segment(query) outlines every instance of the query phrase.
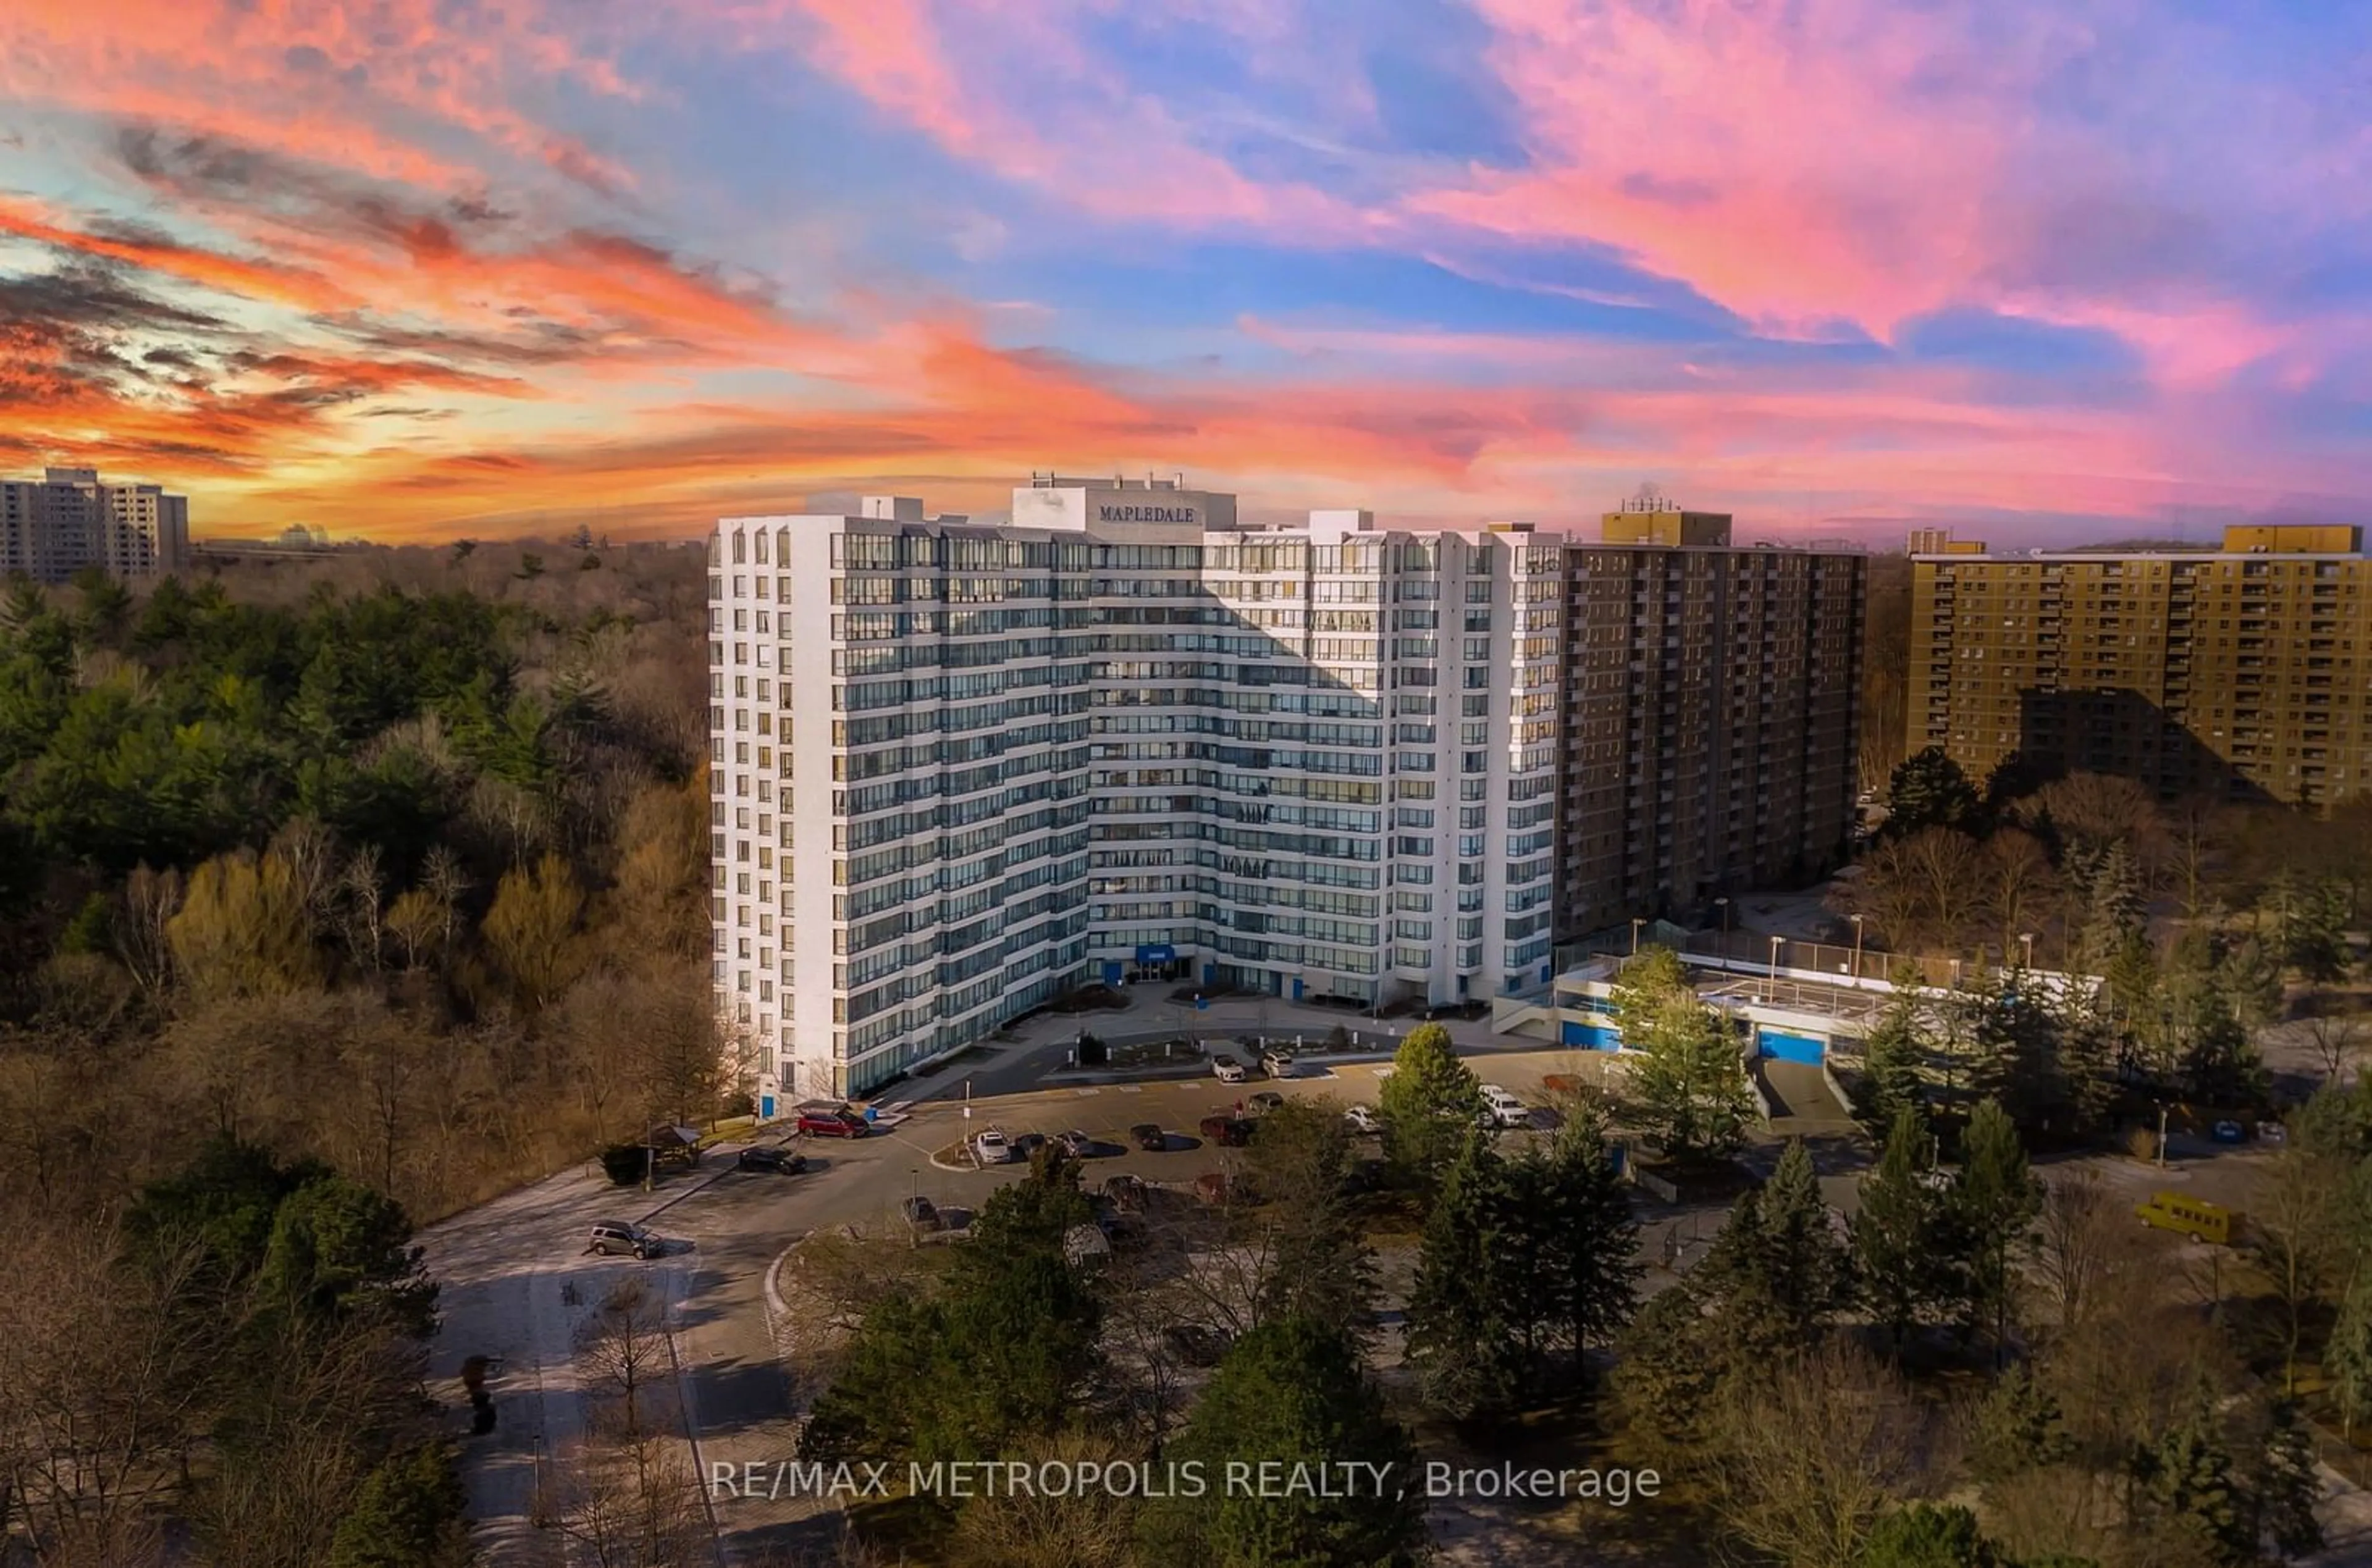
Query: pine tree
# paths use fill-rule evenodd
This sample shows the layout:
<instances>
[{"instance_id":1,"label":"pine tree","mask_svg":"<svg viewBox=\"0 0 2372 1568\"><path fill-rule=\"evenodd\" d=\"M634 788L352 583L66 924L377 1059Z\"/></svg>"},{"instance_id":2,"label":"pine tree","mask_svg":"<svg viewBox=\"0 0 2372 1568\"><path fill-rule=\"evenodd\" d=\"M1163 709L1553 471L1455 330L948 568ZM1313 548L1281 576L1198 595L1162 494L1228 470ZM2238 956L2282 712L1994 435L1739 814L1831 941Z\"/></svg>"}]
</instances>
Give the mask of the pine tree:
<instances>
[{"instance_id":1,"label":"pine tree","mask_svg":"<svg viewBox=\"0 0 2372 1568\"><path fill-rule=\"evenodd\" d=\"M1710 1259L1703 1269L1647 1299L1619 1342L1611 1385L1628 1431L1645 1440L1656 1451L1680 1459L1703 1450L1704 1419L1728 1365L1719 1326L1708 1315L1710 1300L1701 1278L1713 1265Z\"/></svg>"},{"instance_id":2,"label":"pine tree","mask_svg":"<svg viewBox=\"0 0 2372 1568\"><path fill-rule=\"evenodd\" d=\"M1895 1124L1901 1111L1924 1108L1924 1086L1921 1064L1924 1054L1916 1019L1918 997L1906 986L1898 988L1864 1043L1862 1072L1853 1087L1855 1115L1871 1131L1880 1132Z\"/></svg>"},{"instance_id":3,"label":"pine tree","mask_svg":"<svg viewBox=\"0 0 2372 1568\"><path fill-rule=\"evenodd\" d=\"M2017 1127L2038 1130L2070 1121L2069 1096L2062 1059L2058 1020L2022 975L2006 976L2000 988L1983 995L1976 1024L1977 1092L2000 1101Z\"/></svg>"},{"instance_id":4,"label":"pine tree","mask_svg":"<svg viewBox=\"0 0 2372 1568\"><path fill-rule=\"evenodd\" d=\"M2096 1132L2105 1125L2116 1094L2122 1044L2112 1019L2096 1000L2071 993L2062 995L2055 1015L2061 1074L2072 1130L2078 1132Z\"/></svg>"},{"instance_id":5,"label":"pine tree","mask_svg":"<svg viewBox=\"0 0 2372 1568\"><path fill-rule=\"evenodd\" d=\"M1800 1140L1790 1141L1772 1179L1736 1203L1695 1279L1711 1305L1714 1326L1734 1365L1760 1365L1806 1342L1844 1305L1851 1289L1851 1259L1836 1237L1808 1154Z\"/></svg>"},{"instance_id":6,"label":"pine tree","mask_svg":"<svg viewBox=\"0 0 2372 1568\"><path fill-rule=\"evenodd\" d=\"M1576 1377L1584 1372L1587 1350L1609 1341L1630 1321L1636 1307L1636 1283L1643 1268L1637 1260L1637 1224L1606 1147L1603 1125L1597 1118L1576 1116L1552 1142L1546 1160L1548 1180L1544 1211L1549 1217L1549 1240L1540 1258L1536 1277L1552 1300L1551 1319L1571 1347Z\"/></svg>"},{"instance_id":7,"label":"pine tree","mask_svg":"<svg viewBox=\"0 0 2372 1568\"><path fill-rule=\"evenodd\" d=\"M2074 1452L2074 1439L2066 1430L2060 1403L2023 1363L2013 1364L1991 1388L1979 1406L1971 1458L1972 1471L1982 1480L1996 1483L2064 1460Z\"/></svg>"},{"instance_id":8,"label":"pine tree","mask_svg":"<svg viewBox=\"0 0 2372 1568\"><path fill-rule=\"evenodd\" d=\"M2294 1407L2285 1401L2277 1406L2253 1486L2258 1537L2270 1537L2283 1561L2294 1560L2317 1551L2323 1546L2323 1532L2314 1509L2322 1491L2312 1437Z\"/></svg>"},{"instance_id":9,"label":"pine tree","mask_svg":"<svg viewBox=\"0 0 2372 1568\"><path fill-rule=\"evenodd\" d=\"M1709 1161L1727 1157L1741 1146L1755 1109L1739 1043L1727 1021L1697 996L1672 952L1652 947L1626 965L1615 981L1613 1004L1629 1066L1624 1096L1639 1125L1676 1161Z\"/></svg>"},{"instance_id":10,"label":"pine tree","mask_svg":"<svg viewBox=\"0 0 2372 1568\"><path fill-rule=\"evenodd\" d=\"M1262 1568L1276 1564L1357 1564L1364 1568L1414 1568L1425 1545L1424 1488L1413 1483L1415 1455L1408 1432L1389 1417L1381 1392L1365 1373L1348 1336L1296 1318L1261 1325L1232 1346L1165 1458L1201 1467L1211 1481L1200 1497L1175 1495L1150 1503L1140 1517L1139 1541L1146 1568ZM1223 1483L1227 1465L1256 1457L1262 1462L1309 1467L1309 1474L1337 1474L1348 1463L1389 1466L1382 1488L1348 1496L1283 1488L1264 1493Z\"/></svg>"},{"instance_id":11,"label":"pine tree","mask_svg":"<svg viewBox=\"0 0 2372 1568\"><path fill-rule=\"evenodd\" d=\"M1976 1106L1963 1136L1963 1160L1953 1191L1952 1206L1968 1272L1967 1323L1970 1328L1987 1328L1994 1334L1997 1357L2006 1345L2010 1298L2015 1283L2012 1259L2041 1208L2041 1183L2033 1176L2015 1126L1997 1102L1988 1099Z\"/></svg>"},{"instance_id":12,"label":"pine tree","mask_svg":"<svg viewBox=\"0 0 2372 1568\"><path fill-rule=\"evenodd\" d=\"M2170 1426L2148 1458L2147 1491L2151 1499L2173 1522L2195 1534L2219 1562L2238 1564L2254 1558L2255 1534L2244 1514L2235 1485L2233 1459L2221 1428L2214 1389L2202 1378L2184 1416Z\"/></svg>"},{"instance_id":13,"label":"pine tree","mask_svg":"<svg viewBox=\"0 0 2372 1568\"><path fill-rule=\"evenodd\" d=\"M327 1560L327 1568L460 1568L471 1561L465 1495L449 1451L438 1446L425 1446L386 1459L366 1478L336 1526Z\"/></svg>"},{"instance_id":14,"label":"pine tree","mask_svg":"<svg viewBox=\"0 0 2372 1568\"><path fill-rule=\"evenodd\" d=\"M1505 1220L1509 1205L1506 1167L1479 1132L1470 1132L1467 1143L1447 1174L1424 1229L1418 1267L1407 1308L1407 1353L1427 1407L1458 1419L1501 1411L1514 1404L1522 1370L1517 1333L1526 1311L1521 1297L1533 1288L1507 1247Z\"/></svg>"},{"instance_id":15,"label":"pine tree","mask_svg":"<svg viewBox=\"0 0 2372 1568\"><path fill-rule=\"evenodd\" d=\"M2321 1361L2331 1392L2342 1414L2343 1434L2351 1442L2355 1424L2372 1411L2372 1270L2360 1270L2343 1297Z\"/></svg>"},{"instance_id":16,"label":"pine tree","mask_svg":"<svg viewBox=\"0 0 2372 1568\"><path fill-rule=\"evenodd\" d=\"M2259 1027L2275 1020L2283 1013L2284 998L2280 957L2266 941L2251 935L2230 946L2228 949L2211 952L2210 963L2200 972L2224 1000L2227 1009L2245 1026Z\"/></svg>"},{"instance_id":17,"label":"pine tree","mask_svg":"<svg viewBox=\"0 0 2372 1568\"><path fill-rule=\"evenodd\" d=\"M1940 1198L1922 1179L1920 1162L1927 1138L1920 1111L1905 1106L1891 1123L1877 1169L1862 1179L1860 1206L1848 1225L1863 1300L1899 1348L1942 1292L1937 1269Z\"/></svg>"},{"instance_id":18,"label":"pine tree","mask_svg":"<svg viewBox=\"0 0 2372 1568\"><path fill-rule=\"evenodd\" d=\"M2221 987L2210 982L2202 986L2190 1009L2190 1037L2180 1065L2187 1091L2194 1100L2212 1106L2233 1107L2252 1104L2262 1098L2267 1088L2267 1076L2261 1055Z\"/></svg>"},{"instance_id":19,"label":"pine tree","mask_svg":"<svg viewBox=\"0 0 2372 1568\"><path fill-rule=\"evenodd\" d=\"M2002 1560L1980 1531L1974 1515L1965 1507L1918 1503L1881 1516L1872 1527L1860 1551L1856 1568L1997 1568Z\"/></svg>"},{"instance_id":20,"label":"pine tree","mask_svg":"<svg viewBox=\"0 0 2372 1568\"><path fill-rule=\"evenodd\" d=\"M2082 922L2076 943L2086 972L2099 972L2131 937L2144 930L2146 900L2141 872L2122 841L2112 841L2099 853L2080 880L2082 896ZM2079 880L2071 874L2071 884Z\"/></svg>"},{"instance_id":21,"label":"pine tree","mask_svg":"<svg viewBox=\"0 0 2372 1568\"><path fill-rule=\"evenodd\" d=\"M1896 766L1889 781L1887 801L1889 815L1884 828L1890 837L1907 837L1927 827L1953 828L1972 825L1981 811L1977 791L1959 764L1940 748L1930 745Z\"/></svg>"},{"instance_id":22,"label":"pine tree","mask_svg":"<svg viewBox=\"0 0 2372 1568\"><path fill-rule=\"evenodd\" d=\"M2310 983L2329 984L2345 977L2351 963L2346 934L2351 902L2345 884L2327 879L2302 890L2291 890L2279 911L2276 938L2282 962Z\"/></svg>"},{"instance_id":23,"label":"pine tree","mask_svg":"<svg viewBox=\"0 0 2372 1568\"><path fill-rule=\"evenodd\" d=\"M1852 1259L1838 1238L1831 1212L1820 1196L1818 1176L1805 1143L1791 1138L1763 1194L1761 1219L1773 1302L1804 1337L1843 1307L1851 1295Z\"/></svg>"}]
</instances>

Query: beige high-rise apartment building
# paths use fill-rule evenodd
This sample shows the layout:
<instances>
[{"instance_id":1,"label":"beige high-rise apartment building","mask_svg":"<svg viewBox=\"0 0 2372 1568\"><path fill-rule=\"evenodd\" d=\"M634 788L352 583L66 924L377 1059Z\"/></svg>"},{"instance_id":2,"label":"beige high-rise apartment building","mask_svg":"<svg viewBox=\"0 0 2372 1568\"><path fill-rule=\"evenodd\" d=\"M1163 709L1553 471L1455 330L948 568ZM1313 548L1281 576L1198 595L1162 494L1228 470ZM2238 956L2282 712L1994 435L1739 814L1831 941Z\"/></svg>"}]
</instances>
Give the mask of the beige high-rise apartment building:
<instances>
[{"instance_id":1,"label":"beige high-rise apartment building","mask_svg":"<svg viewBox=\"0 0 2372 1568\"><path fill-rule=\"evenodd\" d=\"M1941 747L1978 781L2014 752L2044 772L2084 771L2131 776L2168 800L2196 794L2320 806L2363 791L2372 780L2372 728L2367 728L2364 672L2372 668L2372 576L2358 528L2342 526L2229 527L2219 551L1995 554L1965 540L1913 558L1910 743Z\"/></svg>"},{"instance_id":2,"label":"beige high-rise apartment building","mask_svg":"<svg viewBox=\"0 0 2372 1568\"><path fill-rule=\"evenodd\" d=\"M186 563L188 549L187 499L154 484L103 484L95 469L49 468L41 481L0 481L0 575L22 573L41 582L64 582L87 566L96 565L119 577L141 577L176 570Z\"/></svg>"},{"instance_id":3,"label":"beige high-rise apartment building","mask_svg":"<svg viewBox=\"0 0 2372 1568\"><path fill-rule=\"evenodd\" d=\"M1811 877L1844 857L1855 809L1866 558L1856 552L1733 546L1729 516L1690 512L1645 492L1605 518L1601 543L1568 545L1558 930L1574 938L1640 915L1683 912L1724 892Z\"/></svg>"}]
</instances>

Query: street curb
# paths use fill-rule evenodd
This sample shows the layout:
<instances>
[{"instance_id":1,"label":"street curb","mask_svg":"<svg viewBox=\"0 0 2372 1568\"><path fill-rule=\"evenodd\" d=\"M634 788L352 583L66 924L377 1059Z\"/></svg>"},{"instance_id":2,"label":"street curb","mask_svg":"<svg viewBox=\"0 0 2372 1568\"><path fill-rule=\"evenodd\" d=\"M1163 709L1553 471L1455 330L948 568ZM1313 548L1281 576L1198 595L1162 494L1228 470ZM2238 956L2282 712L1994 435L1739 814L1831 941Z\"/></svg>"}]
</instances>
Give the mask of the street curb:
<instances>
[{"instance_id":1,"label":"street curb","mask_svg":"<svg viewBox=\"0 0 2372 1568\"><path fill-rule=\"evenodd\" d=\"M770 1339L779 1333L779 1325L789 1317L787 1304L779 1292L778 1283L780 1271L798 1243L795 1240L774 1257L763 1275L762 1284L763 1299L770 1317Z\"/></svg>"}]
</instances>

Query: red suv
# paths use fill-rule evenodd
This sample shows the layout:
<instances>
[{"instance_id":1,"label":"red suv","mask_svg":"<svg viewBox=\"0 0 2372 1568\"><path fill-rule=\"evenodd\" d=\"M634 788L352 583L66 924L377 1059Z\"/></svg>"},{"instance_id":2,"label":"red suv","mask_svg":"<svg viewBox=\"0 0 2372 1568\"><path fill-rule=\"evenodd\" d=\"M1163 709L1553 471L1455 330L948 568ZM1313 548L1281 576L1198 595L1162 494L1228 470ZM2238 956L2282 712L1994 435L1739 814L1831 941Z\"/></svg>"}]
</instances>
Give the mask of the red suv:
<instances>
[{"instance_id":1,"label":"red suv","mask_svg":"<svg viewBox=\"0 0 2372 1568\"><path fill-rule=\"evenodd\" d=\"M840 1110L801 1113L796 1121L798 1134L855 1138L866 1136L869 1127L863 1118L849 1110Z\"/></svg>"},{"instance_id":2,"label":"red suv","mask_svg":"<svg viewBox=\"0 0 2372 1568\"><path fill-rule=\"evenodd\" d=\"M1217 1145L1238 1147L1248 1145L1251 1139L1254 1123L1249 1120L1222 1115L1203 1118L1198 1129L1203 1138Z\"/></svg>"}]
</instances>

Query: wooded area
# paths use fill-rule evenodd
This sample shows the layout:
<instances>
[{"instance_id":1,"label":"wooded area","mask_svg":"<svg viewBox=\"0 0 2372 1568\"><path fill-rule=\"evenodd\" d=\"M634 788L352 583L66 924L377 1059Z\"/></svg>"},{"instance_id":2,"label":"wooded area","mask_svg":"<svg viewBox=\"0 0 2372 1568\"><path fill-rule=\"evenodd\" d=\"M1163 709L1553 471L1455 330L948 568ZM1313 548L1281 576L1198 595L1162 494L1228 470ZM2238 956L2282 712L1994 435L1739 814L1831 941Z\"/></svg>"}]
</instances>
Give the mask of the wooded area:
<instances>
[{"instance_id":1,"label":"wooded area","mask_svg":"<svg viewBox=\"0 0 2372 1568\"><path fill-rule=\"evenodd\" d=\"M351 1561L440 1562L453 1498L443 1456L423 1427L415 1364L425 1301L409 1280L411 1228L586 1155L650 1120L713 1117L722 1088L707 1006L704 560L697 550L393 550L127 590L96 575L52 592L16 582L0 598L0 1225L29 1278L0 1338L0 1400L40 1418L10 1432L9 1502L58 1562L137 1563L156 1539L193 1528L217 1563L343 1563L331 1537L343 1518L418 1515L414 1555Z\"/></svg>"}]
</instances>

